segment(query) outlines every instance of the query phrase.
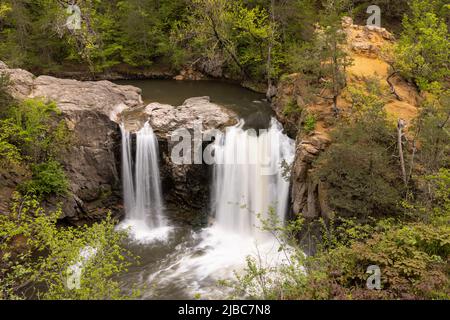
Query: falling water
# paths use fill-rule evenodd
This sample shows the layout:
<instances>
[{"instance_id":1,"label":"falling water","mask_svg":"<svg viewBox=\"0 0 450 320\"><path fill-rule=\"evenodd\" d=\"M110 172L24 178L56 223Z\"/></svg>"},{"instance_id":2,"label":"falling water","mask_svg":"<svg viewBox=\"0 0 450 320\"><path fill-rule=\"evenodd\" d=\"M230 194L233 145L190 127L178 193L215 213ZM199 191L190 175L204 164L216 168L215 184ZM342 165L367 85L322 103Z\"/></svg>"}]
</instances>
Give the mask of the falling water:
<instances>
[{"instance_id":1,"label":"falling water","mask_svg":"<svg viewBox=\"0 0 450 320\"><path fill-rule=\"evenodd\" d=\"M294 142L282 133L282 127L276 120L272 120L270 128L258 134L251 130L244 130L244 122L229 128L221 137L217 137L214 147L215 153L214 177L212 183L212 212L216 219L212 225L197 232L190 231L181 243L177 244L173 252L162 259L157 268L152 270L146 278L146 284L152 288L176 288L177 292L188 294L189 297L196 293L213 298L224 297L224 287L217 287L217 279L232 279L234 271L242 271L246 266L246 257L258 255L264 267L271 267L285 263L285 256L278 250L279 246L273 236L260 230L258 215L266 217L272 207L280 222L284 222L287 209L289 190L289 178L284 176L284 164L291 165L294 155ZM157 154L157 142L150 127L147 123L137 134L137 148L135 164L135 183L125 181L127 175L131 176L131 157L127 156L129 146L124 147L124 182L130 187L135 186L135 196L131 211L127 213L128 225L137 230L136 237L140 240L155 236L148 236L161 228L153 228L165 225L161 210L161 206ZM178 233L171 233L175 236L167 238L167 246L174 245L172 242ZM146 291L146 297L153 297L157 289ZM152 228L150 232L142 229L142 224ZM124 134L124 144L130 143L129 138Z\"/></svg>"},{"instance_id":2,"label":"falling water","mask_svg":"<svg viewBox=\"0 0 450 320\"><path fill-rule=\"evenodd\" d=\"M198 244L191 248L184 248L177 260L171 265L150 278L154 282L158 276L164 281L173 283L182 279L181 283L193 292L212 297L223 297L224 287L216 288L214 284L220 279L231 279L234 271L241 271L246 267L245 262L248 256L258 256L263 267L273 267L284 263L286 256L278 250L279 245L273 235L260 229L259 216L267 217L271 208L282 224L285 220L289 191L289 178L285 177L283 164L291 165L294 155L294 142L282 133L281 125L273 118L269 129L258 134L251 130L243 130L244 122L229 128L221 137L217 137L214 147L215 158L214 175L212 186L212 214L216 214L214 223L197 235Z\"/></svg>"},{"instance_id":3,"label":"falling water","mask_svg":"<svg viewBox=\"0 0 450 320\"><path fill-rule=\"evenodd\" d=\"M135 194L133 180L132 167L131 144L131 133L126 130L123 124L120 126L122 138L122 178L123 182L124 202L125 212L129 213L133 211L135 207Z\"/></svg>"},{"instance_id":4,"label":"falling water","mask_svg":"<svg viewBox=\"0 0 450 320\"><path fill-rule=\"evenodd\" d=\"M124 199L126 219L120 227L131 227L134 236L140 240L149 240L155 238L160 238L167 230L167 223L163 214L163 204L161 192L161 185L158 161L159 157L158 150L158 141L153 131L148 122L146 122L141 130L136 133L136 151L134 180L132 173L132 167L131 144L130 134L121 125L122 139L122 166Z\"/></svg>"},{"instance_id":5,"label":"falling water","mask_svg":"<svg viewBox=\"0 0 450 320\"><path fill-rule=\"evenodd\" d=\"M273 210L282 224L285 220L289 193L289 178L284 175L283 164L291 163L294 155L294 145L292 140L282 133L282 127L276 120L272 118L270 128L257 135L254 130L243 130L244 123L242 121L237 125L228 129L218 142L216 148L213 188L213 206L215 213L217 226L225 230L243 235L250 235L257 238L261 235L258 228L260 222L258 216L265 217Z\"/></svg>"},{"instance_id":6,"label":"falling water","mask_svg":"<svg viewBox=\"0 0 450 320\"><path fill-rule=\"evenodd\" d=\"M158 143L155 134L147 121L143 128L137 132L136 170L135 172L136 186L136 204L135 208L131 213L131 219L145 220L150 227L154 228L163 226L164 223L162 213L162 202L160 178L158 159Z\"/></svg>"}]
</instances>

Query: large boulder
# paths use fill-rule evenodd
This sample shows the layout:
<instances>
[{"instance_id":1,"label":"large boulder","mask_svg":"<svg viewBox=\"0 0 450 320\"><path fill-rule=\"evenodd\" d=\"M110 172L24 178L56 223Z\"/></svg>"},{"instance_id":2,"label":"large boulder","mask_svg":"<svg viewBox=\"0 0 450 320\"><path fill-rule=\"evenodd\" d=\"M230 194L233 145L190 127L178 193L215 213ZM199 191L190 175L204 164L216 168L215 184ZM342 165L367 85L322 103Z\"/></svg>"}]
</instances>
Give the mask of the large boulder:
<instances>
[{"instance_id":1,"label":"large boulder","mask_svg":"<svg viewBox=\"0 0 450 320\"><path fill-rule=\"evenodd\" d=\"M188 98L181 106L175 106L158 103L152 103L144 107L125 111L122 115L123 120L127 129L133 132L138 131L147 120L158 138L161 161L161 170L164 190L169 200L180 205L184 204L185 208L207 209L211 176L211 171L209 165L202 163L187 163L183 164L175 163L172 158L172 149L180 140L171 138L181 129L189 131L193 139L201 139L201 135L209 132L214 129L222 130L226 127L237 123L237 114L219 105L210 102L209 96ZM197 141L196 144L202 149L197 152L202 152L211 141ZM191 158L194 162L194 140L190 140L192 151Z\"/></svg>"}]
</instances>

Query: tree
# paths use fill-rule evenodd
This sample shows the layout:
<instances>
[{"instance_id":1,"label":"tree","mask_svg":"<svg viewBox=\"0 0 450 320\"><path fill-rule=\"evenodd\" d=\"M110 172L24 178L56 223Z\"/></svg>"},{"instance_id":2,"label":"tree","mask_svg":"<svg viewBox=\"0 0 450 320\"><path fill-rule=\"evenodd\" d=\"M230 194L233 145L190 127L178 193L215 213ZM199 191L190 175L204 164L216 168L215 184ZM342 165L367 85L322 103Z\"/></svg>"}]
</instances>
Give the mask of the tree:
<instances>
[{"instance_id":1,"label":"tree","mask_svg":"<svg viewBox=\"0 0 450 320\"><path fill-rule=\"evenodd\" d=\"M346 43L346 35L342 28L342 20L349 2L345 0L328 0L323 3L323 8L320 13L319 18L319 23L311 40L298 45L290 46L290 53L291 57L286 58L291 72L302 72L312 87L319 90L322 97L332 101L332 110L336 115L339 111L337 100L343 89L347 86L346 75L346 68L352 64L351 60L345 49Z\"/></svg>"},{"instance_id":2,"label":"tree","mask_svg":"<svg viewBox=\"0 0 450 320\"><path fill-rule=\"evenodd\" d=\"M342 90L347 85L346 78L346 68L351 65L351 61L344 48L346 41L346 36L342 29L342 19L344 10L348 4L348 0L326 0L324 4L324 11L322 12L320 22L323 29L319 35L319 42L323 51L321 58L321 63L324 73L327 77L325 87L331 91L333 104L332 108L335 113L339 112L337 101L338 97Z\"/></svg>"},{"instance_id":3,"label":"tree","mask_svg":"<svg viewBox=\"0 0 450 320\"><path fill-rule=\"evenodd\" d=\"M188 17L187 22L180 29L184 41L193 54L193 61L205 56L211 60L223 60L222 66L232 74L251 80L256 80L276 75L278 71L278 64L279 48L276 31L267 11L257 6L250 9L245 7L240 1L234 0L230 1L220 0L194 0L191 6L192 15ZM269 71L268 72L267 64L269 50L271 59Z\"/></svg>"},{"instance_id":4,"label":"tree","mask_svg":"<svg viewBox=\"0 0 450 320\"><path fill-rule=\"evenodd\" d=\"M137 258L121 246L127 235L124 231L115 231L114 220L109 216L103 221L90 226L74 227L62 227L57 225L58 219L62 213L60 209L54 212L45 212L39 205L36 199L29 198L21 199L16 196L10 215L0 215L0 299L20 299L24 298L51 299L124 299L135 296L138 292L122 292L120 283L113 277L127 270L128 266ZM75 280L72 286L70 280ZM74 274L75 267L78 272Z\"/></svg>"},{"instance_id":5,"label":"tree","mask_svg":"<svg viewBox=\"0 0 450 320\"><path fill-rule=\"evenodd\" d=\"M440 0L411 0L410 5L411 13L403 18L403 29L398 46L396 48L396 67L401 73L406 78L414 81L420 90L431 91L439 91L446 86L443 84L450 75L450 42L448 36L448 29L446 17L450 11L449 5Z\"/></svg>"}]
</instances>

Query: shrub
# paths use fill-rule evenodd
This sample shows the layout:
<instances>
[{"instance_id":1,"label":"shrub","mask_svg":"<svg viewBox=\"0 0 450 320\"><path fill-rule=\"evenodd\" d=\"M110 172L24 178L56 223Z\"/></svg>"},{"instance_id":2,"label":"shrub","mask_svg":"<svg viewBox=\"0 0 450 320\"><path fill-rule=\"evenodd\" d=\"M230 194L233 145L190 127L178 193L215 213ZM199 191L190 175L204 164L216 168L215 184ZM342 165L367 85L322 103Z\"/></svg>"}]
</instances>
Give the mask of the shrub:
<instances>
[{"instance_id":1,"label":"shrub","mask_svg":"<svg viewBox=\"0 0 450 320\"><path fill-rule=\"evenodd\" d=\"M0 120L0 162L3 168L8 168L14 165L18 165L22 160L22 156L20 148L17 145L17 138L20 132L20 130L14 124L10 118L5 120Z\"/></svg>"},{"instance_id":2,"label":"shrub","mask_svg":"<svg viewBox=\"0 0 450 320\"><path fill-rule=\"evenodd\" d=\"M389 215L396 211L397 205L401 199L401 181L396 160L389 151L396 142L395 129L386 119L386 115L383 109L384 102L378 98L377 89L367 85L367 88L357 87L350 87L349 89L352 106L350 115L342 120L332 134L333 142L329 148L317 158L314 164L313 176L327 185L328 202L338 215L359 217L364 219L374 215Z\"/></svg>"},{"instance_id":3,"label":"shrub","mask_svg":"<svg viewBox=\"0 0 450 320\"><path fill-rule=\"evenodd\" d=\"M374 224L361 225L355 220L342 219L328 224L323 224L322 237L327 240L314 255L305 256L297 244L297 232L301 229L303 222L300 218L284 227L278 224L264 223L276 237L282 250L290 255L284 264L269 267L261 263L264 259L252 257L247 257L247 268L242 272L237 274L235 281L223 281L222 283L233 288L232 298L273 299L450 299L450 277L448 266L450 255L450 228L448 224L437 225L421 222L413 222L407 223L391 219L381 220ZM381 271L381 290L370 290L365 286L369 276L366 272L370 265L377 265Z\"/></svg>"},{"instance_id":4,"label":"shrub","mask_svg":"<svg viewBox=\"0 0 450 320\"><path fill-rule=\"evenodd\" d=\"M15 299L30 298L30 293L34 299L125 299L138 296L138 291L122 292L121 283L115 279L117 275L127 270L128 266L138 258L121 246L127 235L125 231L115 231L115 221L109 216L101 222L89 226L85 225L80 227L63 227L57 226L58 217L62 214L61 209L54 212L45 212L40 206L36 199L29 198L21 199L16 195L10 215L0 215L0 286L0 299ZM70 267L80 260L80 253L87 248L92 248L92 253L87 261L85 260L81 270L79 288L68 286L68 282L73 275ZM28 287L28 296L23 292Z\"/></svg>"},{"instance_id":5,"label":"shrub","mask_svg":"<svg viewBox=\"0 0 450 320\"><path fill-rule=\"evenodd\" d=\"M10 80L8 75L4 74L0 74L0 118L5 111L5 110L9 105L11 103L12 99L8 92L6 90L9 84Z\"/></svg>"},{"instance_id":6,"label":"shrub","mask_svg":"<svg viewBox=\"0 0 450 320\"><path fill-rule=\"evenodd\" d=\"M290 98L288 102L286 104L283 109L283 114L286 116L301 114L302 110L301 109L294 98Z\"/></svg>"},{"instance_id":7,"label":"shrub","mask_svg":"<svg viewBox=\"0 0 450 320\"><path fill-rule=\"evenodd\" d=\"M311 132L315 129L317 120L316 121L316 116L312 114L307 114L303 122L303 128L306 133L310 133Z\"/></svg>"},{"instance_id":8,"label":"shrub","mask_svg":"<svg viewBox=\"0 0 450 320\"><path fill-rule=\"evenodd\" d=\"M62 196L67 193L69 184L67 178L61 165L57 162L53 160L48 161L40 164L32 165L32 179L24 183L19 187L20 191L24 194L30 194L40 196L54 194Z\"/></svg>"}]
</instances>

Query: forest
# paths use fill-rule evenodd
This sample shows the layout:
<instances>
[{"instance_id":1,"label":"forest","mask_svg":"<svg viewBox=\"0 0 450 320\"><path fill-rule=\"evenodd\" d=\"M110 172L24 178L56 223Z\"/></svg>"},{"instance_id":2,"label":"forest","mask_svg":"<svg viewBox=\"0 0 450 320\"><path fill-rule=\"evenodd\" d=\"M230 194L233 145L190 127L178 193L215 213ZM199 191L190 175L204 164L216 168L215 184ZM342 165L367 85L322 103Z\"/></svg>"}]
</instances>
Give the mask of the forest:
<instances>
[{"instance_id":1,"label":"forest","mask_svg":"<svg viewBox=\"0 0 450 320\"><path fill-rule=\"evenodd\" d=\"M450 300L450 3L442 0L112 0L0 0L0 300L21 299L215 299L216 290L221 298L279 300ZM242 155L266 151L283 166L274 179L255 178L250 166L216 165L211 171L205 165L175 164L169 158L170 136L178 127L193 129L194 119L208 119L206 129L235 128L216 141L216 156L234 150ZM207 102L195 100L172 109L144 89L144 81L159 87L165 82L199 86L204 82ZM237 244L259 240L263 248L268 242L275 246L280 263L266 264L260 255L241 253L236 264L223 260ZM140 221L151 230L171 229L167 240L141 247L130 239L129 232L143 232L141 227L119 228L126 221ZM188 260L187 269L217 261L228 273L213 269L209 275L182 272L175 280L161 270ZM262 134L253 140L231 117L269 128L267 136L279 142L264 149ZM200 286L178 297L189 278L214 280L214 285ZM368 6L380 8L381 26L368 26ZM236 91L236 106L230 108L224 99ZM132 81L143 90L123 86L121 81ZM197 257L216 245L218 249L203 259ZM155 275L160 273L175 284L167 285ZM160 266L154 257L169 251ZM169 95L181 95L181 89L175 84ZM217 81L221 90L235 89L214 96ZM140 284L134 274L151 279ZM260 123L266 114L274 119Z\"/></svg>"}]
</instances>

